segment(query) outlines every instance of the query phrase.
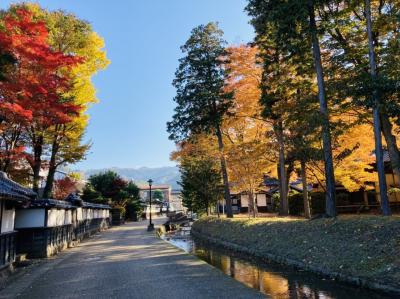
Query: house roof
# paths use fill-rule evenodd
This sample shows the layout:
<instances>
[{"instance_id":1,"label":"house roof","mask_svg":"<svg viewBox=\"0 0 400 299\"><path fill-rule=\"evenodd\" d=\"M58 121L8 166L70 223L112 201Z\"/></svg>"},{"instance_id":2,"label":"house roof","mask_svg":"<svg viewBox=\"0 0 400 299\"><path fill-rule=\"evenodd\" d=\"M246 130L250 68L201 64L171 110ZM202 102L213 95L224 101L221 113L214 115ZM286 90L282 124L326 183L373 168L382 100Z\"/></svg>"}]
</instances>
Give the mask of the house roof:
<instances>
[{"instance_id":1,"label":"house roof","mask_svg":"<svg viewBox=\"0 0 400 299\"><path fill-rule=\"evenodd\" d=\"M37 198L37 194L30 189L23 186L15 182L8 178L6 173L2 172L0 172L0 198L2 199L19 201L20 202L28 201L29 200Z\"/></svg>"},{"instance_id":2,"label":"house roof","mask_svg":"<svg viewBox=\"0 0 400 299\"><path fill-rule=\"evenodd\" d=\"M75 193L71 193L65 198L65 202L66 201L75 206L81 207L82 205L83 207L83 201L80 196Z\"/></svg>"},{"instance_id":3,"label":"house roof","mask_svg":"<svg viewBox=\"0 0 400 299\"><path fill-rule=\"evenodd\" d=\"M390 158L389 153L387 150L384 150L383 154L383 158L384 162L390 162Z\"/></svg>"},{"instance_id":4,"label":"house roof","mask_svg":"<svg viewBox=\"0 0 400 299\"><path fill-rule=\"evenodd\" d=\"M279 189L279 180L266 176L264 176L264 186L268 187L272 188L266 192L271 194L277 192ZM303 188L302 184L302 180L300 178L298 179L289 183L289 188L295 190L299 192L302 192ZM308 185L308 190L310 191L312 190L312 186L310 185Z\"/></svg>"},{"instance_id":5,"label":"house roof","mask_svg":"<svg viewBox=\"0 0 400 299\"><path fill-rule=\"evenodd\" d=\"M384 162L388 162L392 161L390 159L389 151L385 149L383 151L383 160ZM371 155L375 158L376 158L375 151L376 150L373 150Z\"/></svg>"},{"instance_id":6,"label":"house roof","mask_svg":"<svg viewBox=\"0 0 400 299\"><path fill-rule=\"evenodd\" d=\"M278 180L274 178L272 178L268 176L264 176L264 185L267 186L275 186L279 185L279 180Z\"/></svg>"}]
</instances>

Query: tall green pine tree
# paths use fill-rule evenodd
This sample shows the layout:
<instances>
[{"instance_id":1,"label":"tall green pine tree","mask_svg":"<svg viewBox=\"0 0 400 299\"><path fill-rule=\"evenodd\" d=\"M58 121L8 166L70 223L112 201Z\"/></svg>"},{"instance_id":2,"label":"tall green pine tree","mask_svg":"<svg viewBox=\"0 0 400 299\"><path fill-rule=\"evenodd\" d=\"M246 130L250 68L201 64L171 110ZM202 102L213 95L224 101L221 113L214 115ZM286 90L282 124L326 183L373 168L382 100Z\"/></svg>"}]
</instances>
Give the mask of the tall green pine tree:
<instances>
[{"instance_id":1,"label":"tall green pine tree","mask_svg":"<svg viewBox=\"0 0 400 299\"><path fill-rule=\"evenodd\" d=\"M211 133L216 135L220 153L221 172L224 184L224 195L226 203L226 211L228 217L233 217L229 183L226 161L224 154L224 146L221 129L221 125L223 118L232 104L233 98L232 94L224 92L225 81L226 77L226 71L223 67L223 58L226 57L226 52L224 47L226 43L223 39L223 33L214 22L206 25L201 25L193 29L190 37L186 43L181 48L185 56L180 59L180 64L176 72L173 84L177 91L174 100L177 104L173 118L167 125L167 129L170 134L170 139L177 141L183 140L192 134L205 133Z\"/></svg>"}]
</instances>

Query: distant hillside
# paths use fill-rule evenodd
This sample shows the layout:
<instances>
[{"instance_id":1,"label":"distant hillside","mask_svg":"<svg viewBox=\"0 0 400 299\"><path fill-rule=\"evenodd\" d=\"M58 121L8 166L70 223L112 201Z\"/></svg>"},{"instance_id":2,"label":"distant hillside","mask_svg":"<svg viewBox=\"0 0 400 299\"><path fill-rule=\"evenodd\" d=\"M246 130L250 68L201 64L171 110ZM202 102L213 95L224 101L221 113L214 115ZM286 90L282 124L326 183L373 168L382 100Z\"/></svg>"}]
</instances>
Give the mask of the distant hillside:
<instances>
[{"instance_id":1,"label":"distant hillside","mask_svg":"<svg viewBox=\"0 0 400 299\"><path fill-rule=\"evenodd\" d=\"M151 178L156 184L167 184L172 186L172 189L180 189L180 187L177 183L180 179L180 175L178 167L170 167L150 168L146 167L134 168L121 168L113 167L115 168L93 169L85 171L83 172L87 178L91 175L111 170L117 173L122 177L129 180L134 180L138 184L146 184L147 180Z\"/></svg>"}]
</instances>

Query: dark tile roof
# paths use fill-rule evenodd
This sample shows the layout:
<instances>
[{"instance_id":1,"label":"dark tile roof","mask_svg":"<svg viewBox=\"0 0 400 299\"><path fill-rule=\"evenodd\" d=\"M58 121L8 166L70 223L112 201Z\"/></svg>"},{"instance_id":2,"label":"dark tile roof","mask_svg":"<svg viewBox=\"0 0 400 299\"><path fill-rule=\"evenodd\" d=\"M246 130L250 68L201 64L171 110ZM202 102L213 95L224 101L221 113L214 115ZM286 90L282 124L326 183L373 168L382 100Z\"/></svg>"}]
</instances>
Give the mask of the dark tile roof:
<instances>
[{"instance_id":1,"label":"dark tile roof","mask_svg":"<svg viewBox=\"0 0 400 299\"><path fill-rule=\"evenodd\" d=\"M86 208L105 209L110 209L110 206L109 205L99 204L92 203L86 202L82 202L82 207Z\"/></svg>"},{"instance_id":2,"label":"dark tile roof","mask_svg":"<svg viewBox=\"0 0 400 299\"><path fill-rule=\"evenodd\" d=\"M51 199L43 199L39 200L35 200L30 203L29 208L43 208L47 207L52 208L62 208L67 209L74 208L76 207L66 201L57 200Z\"/></svg>"},{"instance_id":3,"label":"dark tile roof","mask_svg":"<svg viewBox=\"0 0 400 299\"><path fill-rule=\"evenodd\" d=\"M383 157L384 162L390 162L389 152L386 150L384 150Z\"/></svg>"},{"instance_id":4,"label":"dark tile roof","mask_svg":"<svg viewBox=\"0 0 400 299\"><path fill-rule=\"evenodd\" d=\"M37 194L30 189L23 186L9 179L5 173L4 172L0 172L0 198L2 199L19 201L22 202L27 201L33 199L37 197Z\"/></svg>"},{"instance_id":5,"label":"dark tile roof","mask_svg":"<svg viewBox=\"0 0 400 299\"><path fill-rule=\"evenodd\" d=\"M384 149L383 152L383 158L384 162L390 162L390 158L388 150ZM372 152L372 156L375 158L376 158L375 151L374 149ZM375 164L375 161L374 162Z\"/></svg>"},{"instance_id":6,"label":"dark tile roof","mask_svg":"<svg viewBox=\"0 0 400 299\"><path fill-rule=\"evenodd\" d=\"M80 196L75 193L70 193L66 198L65 200L71 204L79 207L83 206L83 201L80 197Z\"/></svg>"},{"instance_id":7,"label":"dark tile roof","mask_svg":"<svg viewBox=\"0 0 400 299\"><path fill-rule=\"evenodd\" d=\"M86 202L82 202L82 205L79 206L72 204L68 201L49 199L43 199L39 200L35 200L30 203L29 208L59 208L70 209L74 209L78 207L88 208L99 209L110 209L110 206L106 205L90 203Z\"/></svg>"},{"instance_id":8,"label":"dark tile roof","mask_svg":"<svg viewBox=\"0 0 400 299\"><path fill-rule=\"evenodd\" d=\"M268 176L264 176L264 185L267 186L278 186L279 184L279 180L272 178Z\"/></svg>"}]
</instances>

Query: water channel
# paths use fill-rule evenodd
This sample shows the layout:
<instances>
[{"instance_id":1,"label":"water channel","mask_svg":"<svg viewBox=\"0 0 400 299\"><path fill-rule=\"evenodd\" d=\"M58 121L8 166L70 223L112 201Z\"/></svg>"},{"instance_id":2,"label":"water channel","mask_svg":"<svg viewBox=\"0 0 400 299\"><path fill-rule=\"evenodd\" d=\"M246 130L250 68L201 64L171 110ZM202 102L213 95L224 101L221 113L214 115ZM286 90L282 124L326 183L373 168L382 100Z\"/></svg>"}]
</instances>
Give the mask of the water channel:
<instances>
[{"instance_id":1,"label":"water channel","mask_svg":"<svg viewBox=\"0 0 400 299\"><path fill-rule=\"evenodd\" d=\"M247 258L202 242L192 239L188 232L184 234L173 235L164 235L163 239L191 254L195 255L238 281L265 294L267 298L278 299L301 299L306 298L317 299L383 299L394 298L390 296L355 287L318 276L308 272L294 269L294 268L272 263L267 263L254 259Z\"/></svg>"}]
</instances>

